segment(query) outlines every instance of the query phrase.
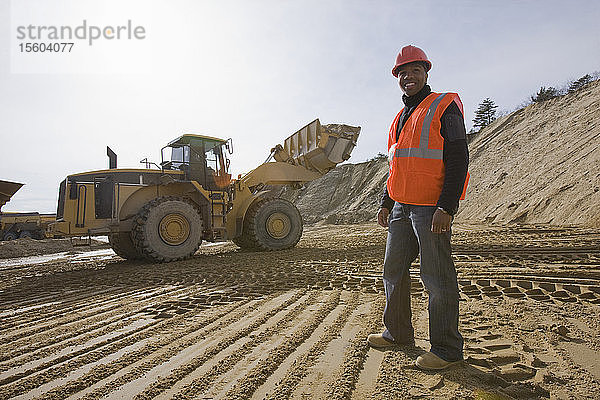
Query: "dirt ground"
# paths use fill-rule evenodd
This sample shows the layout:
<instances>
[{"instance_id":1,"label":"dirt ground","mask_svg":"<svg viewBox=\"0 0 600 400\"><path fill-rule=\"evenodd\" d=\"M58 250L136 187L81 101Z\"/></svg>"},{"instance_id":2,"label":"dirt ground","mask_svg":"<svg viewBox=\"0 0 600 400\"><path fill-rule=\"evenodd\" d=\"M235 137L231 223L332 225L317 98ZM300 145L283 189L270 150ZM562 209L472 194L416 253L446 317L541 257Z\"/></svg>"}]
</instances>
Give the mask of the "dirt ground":
<instances>
[{"instance_id":1,"label":"dirt ground","mask_svg":"<svg viewBox=\"0 0 600 400\"><path fill-rule=\"evenodd\" d=\"M243 252L231 243L203 246L192 260L167 264L129 263L114 255L55 260L36 264L0 266L0 398L89 399L193 399L403 399L494 399L517 398L591 399L600 398L600 230L541 226L507 227L460 225L454 226L454 255L459 275L461 292L461 330L466 342L464 365L442 373L425 373L413 367L415 357L428 349L427 298L418 277L418 265L414 264L412 294L417 347L377 351L366 346L366 335L382 329L383 290L380 276L386 231L372 224L355 225L330 225L308 228L296 249L270 253Z\"/></svg>"}]
</instances>

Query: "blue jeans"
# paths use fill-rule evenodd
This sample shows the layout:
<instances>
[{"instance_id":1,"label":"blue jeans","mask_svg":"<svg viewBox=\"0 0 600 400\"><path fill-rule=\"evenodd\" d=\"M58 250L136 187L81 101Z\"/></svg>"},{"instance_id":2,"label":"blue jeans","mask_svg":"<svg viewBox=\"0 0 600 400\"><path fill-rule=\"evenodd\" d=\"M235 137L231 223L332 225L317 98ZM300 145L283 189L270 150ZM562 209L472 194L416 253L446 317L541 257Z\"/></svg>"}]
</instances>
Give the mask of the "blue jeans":
<instances>
[{"instance_id":1,"label":"blue jeans","mask_svg":"<svg viewBox=\"0 0 600 400\"><path fill-rule=\"evenodd\" d=\"M436 206L419 206L396 203L390 214L383 275L386 298L386 304L383 318L386 329L384 336L399 343L411 342L414 338L414 332L411 320L410 289L411 285L409 271L410 266L419 254L420 262L420 275L429 296L429 335L432 353L447 361L463 360L463 339L458 330L459 296L456 271L451 255L451 232L439 234L431 232L432 217L436 209Z\"/></svg>"}]
</instances>

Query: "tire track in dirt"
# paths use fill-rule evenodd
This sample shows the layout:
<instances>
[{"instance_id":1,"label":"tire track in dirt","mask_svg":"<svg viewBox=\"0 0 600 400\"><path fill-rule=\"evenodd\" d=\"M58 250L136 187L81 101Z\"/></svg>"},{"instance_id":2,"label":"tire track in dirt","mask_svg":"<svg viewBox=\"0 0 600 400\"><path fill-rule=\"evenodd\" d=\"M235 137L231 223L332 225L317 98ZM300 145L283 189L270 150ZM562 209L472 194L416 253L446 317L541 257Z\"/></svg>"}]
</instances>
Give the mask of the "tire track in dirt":
<instances>
[{"instance_id":1,"label":"tire track in dirt","mask_svg":"<svg viewBox=\"0 0 600 400\"><path fill-rule=\"evenodd\" d=\"M370 348L366 341L368 335L381 329L383 307L384 303L383 298L378 298L375 309L368 314L360 325L361 329L351 341L345 353L343 362L340 368L336 371L335 383L331 385L326 398L341 399L349 399L354 391L359 380Z\"/></svg>"},{"instance_id":2,"label":"tire track in dirt","mask_svg":"<svg viewBox=\"0 0 600 400\"><path fill-rule=\"evenodd\" d=\"M486 301L470 300L464 302L461 330L465 339L465 348L467 371L485 381L493 382L496 388L488 386L486 390L517 398L528 398L535 399L552 397L559 398L597 398L595 394L600 393L600 382L597 365L580 362L586 354L597 358L600 354L597 344L600 337L599 323L600 309L593 305L548 302L542 303L528 302L521 299L490 299ZM578 346L578 351L571 353L562 349L569 346ZM586 387L586 394L577 391L579 387ZM518 307L518 315L510 311L512 307ZM480 310L488 303L486 313Z\"/></svg>"},{"instance_id":3,"label":"tire track in dirt","mask_svg":"<svg viewBox=\"0 0 600 400\"><path fill-rule=\"evenodd\" d=\"M135 399L153 398L170 388L221 352L239 340L249 335L278 314L304 296L294 296L280 306L266 312L260 317L249 323L244 324L240 330L229 334L189 362L173 370L168 376L159 379L137 395ZM245 353L251 349L253 340L256 343L264 339L264 335L256 335L242 350L230 355L226 358L218 360L218 362L209 372L187 384L172 398L188 398L195 393L200 393L207 389L208 385L242 357ZM307 294L305 299L283 315L279 323L283 324L288 323L315 301L318 297L318 293L313 291Z\"/></svg>"},{"instance_id":4,"label":"tire track in dirt","mask_svg":"<svg viewBox=\"0 0 600 400\"><path fill-rule=\"evenodd\" d=\"M95 383L72 396L73 399L98 399L115 391L124 385L128 384L145 375L158 365L166 363L176 354L202 340L203 337L228 325L248 314L254 312L267 302L268 298L251 301L242 304L238 303L230 305L199 323L170 333L168 338L164 338L159 342L152 344L157 349L146 356L128 364L122 360L117 360L111 368L110 375L104 374L100 376L95 375L81 379L89 384L90 380ZM64 394L64 390L59 391Z\"/></svg>"},{"instance_id":5,"label":"tire track in dirt","mask_svg":"<svg viewBox=\"0 0 600 400\"><path fill-rule=\"evenodd\" d=\"M156 321L153 325L140 328L114 338L96 344L90 349L83 349L76 353L38 366L25 372L15 374L10 378L0 383L0 396L5 394L9 397L18 395L65 376L70 372L108 357L114 357L115 353L142 341L169 331L169 329L180 324L187 316L183 314L169 319ZM144 346L134 354L141 356L150 351L148 346Z\"/></svg>"},{"instance_id":6,"label":"tire track in dirt","mask_svg":"<svg viewBox=\"0 0 600 400\"><path fill-rule=\"evenodd\" d=\"M14 327L23 328L53 319L64 314L85 311L95 307L106 306L119 301L125 298L158 296L162 293L167 293L176 286L164 286L156 288L145 288L129 290L125 287L118 286L104 290L93 288L89 290L71 291L38 297L34 297L27 302L30 306L12 305L1 301L3 311L0 315L3 326L7 331ZM0 341L4 339L5 332L0 337Z\"/></svg>"},{"instance_id":7,"label":"tire track in dirt","mask_svg":"<svg viewBox=\"0 0 600 400\"><path fill-rule=\"evenodd\" d=\"M210 386L210 392L217 390L223 383L236 378L236 368L240 367L245 368L252 362L252 355L258 352L262 355L261 351L268 348L275 335L265 336L265 332L269 331L275 325L290 318L283 310L267 321L253 332L246 336L241 336L221 351L214 357L205 361L200 366L174 385L155 398L160 399L170 399L183 388L187 386L197 379L205 377L223 359L231 361L233 357L244 358L236 364L225 373L215 378ZM309 297L304 297L300 301L287 307L287 309L300 307L295 313L294 322L300 324L310 316L313 309L322 301L322 295L311 304L305 303ZM202 344L186 350L188 359L214 346L218 346L220 341L219 332L216 332L213 338L206 338ZM228 328L229 331L239 331L244 329L245 325L256 320L255 316L249 315L231 324ZM183 360L178 360L174 366L172 362L160 367L171 369L182 364ZM149 376L143 384L147 385L157 376ZM266 339L260 342L252 348L252 342L260 338ZM205 397L214 397L206 392ZM130 386L135 383L131 381Z\"/></svg>"},{"instance_id":8,"label":"tire track in dirt","mask_svg":"<svg viewBox=\"0 0 600 400\"><path fill-rule=\"evenodd\" d=\"M363 365L363 369L357 381L351 397L352 400L362 400L372 397L373 389L376 385L377 378L379 373L379 369L382 362L384 353L378 350L369 350L369 351Z\"/></svg>"},{"instance_id":9,"label":"tire track in dirt","mask_svg":"<svg viewBox=\"0 0 600 400\"><path fill-rule=\"evenodd\" d=\"M221 313L219 319L201 329L194 327L187 329L181 334L170 334L169 341L160 348L150 355L127 367L118 371L117 377L113 376L111 381L96 389L90 394L82 393L87 398L94 398L107 394L111 397L124 397L131 398L163 374L165 368L172 369L185 362L185 355L209 346L205 338L215 335L224 330L231 329L245 319L259 317L266 310L279 310L302 297L303 292L293 293L276 296L270 296L264 299L252 302L246 307L237 307L225 313Z\"/></svg>"},{"instance_id":10,"label":"tire track in dirt","mask_svg":"<svg viewBox=\"0 0 600 400\"><path fill-rule=\"evenodd\" d=\"M77 361L81 355L83 358L100 359L105 352L109 352L113 349L116 351L128 346L128 342L132 337L136 337L162 325L162 321L151 321L149 325L144 325L122 333L114 337L107 338L91 345L79 349L66 354L63 354L53 359L40 363L25 371L19 371L0 380L0 386L9 384L15 381L25 379L31 375L37 375L31 380L43 381L47 379L62 368L56 366L65 364L71 367L79 366L80 361ZM40 373L44 371L43 378Z\"/></svg>"},{"instance_id":11,"label":"tire track in dirt","mask_svg":"<svg viewBox=\"0 0 600 400\"><path fill-rule=\"evenodd\" d=\"M532 360L529 366L526 362L527 356L514 342L497 330L489 323L489 319L479 318L463 318L462 330L465 334L465 338L467 343L465 353L469 354L465 361L469 366L470 373L478 379L486 381L493 381L502 388L503 393L520 398L544 398L549 397L549 392L538 386L525 381L535 377L541 362ZM493 379L490 374L494 375Z\"/></svg>"},{"instance_id":12,"label":"tire track in dirt","mask_svg":"<svg viewBox=\"0 0 600 400\"><path fill-rule=\"evenodd\" d=\"M48 357L52 357L56 353L70 350L73 354L79 350L85 350L81 343L89 344L88 342L103 336L114 337L114 333L126 329L131 324L131 320L141 313L134 312L123 315L117 315L107 321L100 320L92 325L81 324L72 331L78 334L63 334L53 335L50 333L42 335L36 335L35 341L31 340L27 341L34 344L21 345L15 350L6 352L6 360L1 363L0 367L0 371L5 371L15 365L41 360Z\"/></svg>"},{"instance_id":13,"label":"tire track in dirt","mask_svg":"<svg viewBox=\"0 0 600 400\"><path fill-rule=\"evenodd\" d=\"M57 339L57 331L64 331L68 334L72 331L80 331L81 327L69 324L85 324L88 319L103 321L105 317L103 315L109 313L117 313L123 309L127 310L132 307L144 302L149 298L154 297L158 299L174 295L179 291L184 291L190 289L173 288L165 288L148 296L138 296L136 291L129 294L118 294L104 301L99 301L92 298L90 302L86 305L77 309L67 308L50 312L49 315L44 315L39 318L38 323L32 321L35 325L27 327L20 326L12 332L7 332L0 340L1 344L9 343L13 347L19 339L26 339L33 343L41 342L34 335L41 332ZM122 313L123 317L127 313Z\"/></svg>"},{"instance_id":14,"label":"tire track in dirt","mask_svg":"<svg viewBox=\"0 0 600 400\"><path fill-rule=\"evenodd\" d=\"M148 305L143 303L152 298L152 303L159 302L162 297L174 296L189 293L189 289L164 290L155 298L151 296L131 300L121 299L122 306L112 304L108 310L98 308L97 313L80 316L70 315L62 325L59 318L54 324L52 328L35 328L36 333L13 342L3 350L4 354L1 358L0 371L4 371L17 363L26 363L35 360L41 364L40 360L61 351L67 351L62 357L75 356L94 349L91 346L100 347L108 340L116 340L127 335L126 331L117 336L111 336L111 332L117 332L129 325L132 321L141 316L142 309ZM102 336L107 335L105 340L93 343L87 342ZM4 380L0 378L0 385ZM87 343L84 346L78 343ZM151 323L158 323L158 320Z\"/></svg>"},{"instance_id":15,"label":"tire track in dirt","mask_svg":"<svg viewBox=\"0 0 600 400\"><path fill-rule=\"evenodd\" d=\"M333 321L322 320L325 325L319 333L319 337L315 339L313 344L307 349L303 349L299 345L295 350L288 358L292 357L299 349L304 350L294 358L286 363L281 362L276 365L277 369L286 368L278 374L284 376L269 385L261 392L255 391L252 398L276 399L289 398L292 392L298 384L308 373L310 368L316 364L323 353L328 344L337 337L350 316L355 310L358 304L360 295L359 292L353 292L350 298L346 301L343 309ZM272 369L268 375L268 380L272 380L277 377L276 370ZM319 330L315 329L313 334ZM265 386L267 379L262 386Z\"/></svg>"},{"instance_id":16,"label":"tire track in dirt","mask_svg":"<svg viewBox=\"0 0 600 400\"><path fill-rule=\"evenodd\" d=\"M81 336L56 345L14 358L2 366L2 371L0 374L0 382L5 383L10 383L15 379L19 379L28 375L27 371L35 372L37 368L63 362L68 359L92 350L94 345L105 343L111 339L131 333L135 329L147 326L153 321L148 319L137 319L135 320L128 320L106 326Z\"/></svg>"},{"instance_id":17,"label":"tire track in dirt","mask_svg":"<svg viewBox=\"0 0 600 400\"><path fill-rule=\"evenodd\" d=\"M288 389L290 398L301 399L309 397L318 398L326 398L331 388L339 383L344 363L347 362L346 354L348 349L353 347L355 340L362 344L366 344L365 337L361 337L366 320L372 315L380 321L379 306L381 298L362 292L344 292L348 293L360 293L360 300L358 305L354 308L336 336L322 349L322 353L315 357L314 364L305 370L302 364L287 365L287 376L302 375L298 381L294 383L294 387ZM258 393L272 393L265 383ZM267 384L273 388L275 382L271 380ZM256 396L253 398L258 399L265 396Z\"/></svg>"},{"instance_id":18,"label":"tire track in dirt","mask_svg":"<svg viewBox=\"0 0 600 400\"><path fill-rule=\"evenodd\" d=\"M204 336L216 331L224 329L232 323L246 315L261 312L266 302L276 303L276 308L282 307L278 297L271 297L242 305L238 304L229 305L210 316L201 317L201 321L193 322L188 326L177 325L170 330L158 335L155 341L139 351L127 355L103 365L102 372L92 371L67 384L54 388L43 396L47 398L53 398L60 399L67 395L72 395L80 391L75 398L100 398L108 394L121 397L118 392L121 386L128 384L145 375L155 367L168 361L176 354L202 340ZM300 293L292 294L291 299L285 300L283 305L302 295ZM124 398L133 398L132 393L125 392Z\"/></svg>"},{"instance_id":19,"label":"tire track in dirt","mask_svg":"<svg viewBox=\"0 0 600 400\"><path fill-rule=\"evenodd\" d=\"M285 358L287 353L291 353L311 332L313 327L318 324L338 306L341 295L339 291L335 291L320 295L321 300L302 312L292 316L284 318L262 331L258 331L248 342L243 345L243 352L238 350L224 358L225 362L219 361L212 367L208 373L196 379L185 389L176 394L173 398L180 399L192 397L212 397L229 399L238 398L248 398L251 394L266 377L262 372L277 365L280 359ZM226 380L230 372L234 372L231 383L224 388L228 392L221 396L215 395L208 389L221 388L217 381L223 376ZM235 376L235 366L240 366L245 373L241 376ZM257 362L252 360L253 356L258 358ZM200 391L196 392L197 387L201 387ZM210 388L205 384L210 383ZM265 353L268 353L265 361ZM321 307L316 307L319 303Z\"/></svg>"},{"instance_id":20,"label":"tire track in dirt","mask_svg":"<svg viewBox=\"0 0 600 400\"><path fill-rule=\"evenodd\" d=\"M74 310L85 308L88 305L80 303L83 299L88 299L92 296L97 296L101 302L119 293L122 289L118 287L102 290L91 288L78 290L67 293L63 293L60 297L60 301L56 302L57 294L47 295L25 299L20 299L13 301L7 300L10 296L0 296L3 311L0 313L0 317L7 327L17 325L23 325L27 323L37 322L31 317L35 317L35 312L40 309L66 311L67 309ZM65 308L70 306L73 308ZM106 296L104 298L99 296Z\"/></svg>"},{"instance_id":21,"label":"tire track in dirt","mask_svg":"<svg viewBox=\"0 0 600 400\"><path fill-rule=\"evenodd\" d=\"M361 376L370 372L361 371L365 358L360 352L368 350L366 335L380 329L381 325L382 298L363 292L347 292L341 292L347 296L352 296L348 306L334 318L329 321L322 321L327 326L319 326L306 341L313 343L307 347L300 346L283 362L269 369L270 374L264 382L253 394L252 399L276 399L291 398L295 399L314 398L330 398L334 390L338 390L332 397L336 398L349 398ZM229 394L215 398L229 399ZM242 380L238 385L245 386ZM245 396L235 398L250 398Z\"/></svg>"},{"instance_id":22,"label":"tire track in dirt","mask_svg":"<svg viewBox=\"0 0 600 400\"><path fill-rule=\"evenodd\" d=\"M238 317L244 312L249 312L245 304L234 303L211 315L201 317L199 321L191 321L187 326L183 326L188 316L182 316L165 328L171 328L157 334L154 342L148 344L135 352L124 355L106 364L102 364L100 369L95 369L65 383L60 377L54 381L61 381L49 391L44 394L44 398L54 398L61 399L69 395L90 387L97 382L123 370L127 366L141 360L147 360L147 356L161 350L170 348L174 341L189 334L202 330L205 326L233 313L233 317ZM153 364L152 358L148 363L139 365L135 371L125 378L129 378L152 368ZM250 309L258 308L264 301L258 301L251 305ZM95 395L101 394L107 388L103 388L96 391ZM230 322L230 319L220 322L219 327ZM116 386L119 386L119 379L117 378ZM234 311L240 309L239 313Z\"/></svg>"},{"instance_id":23,"label":"tire track in dirt","mask_svg":"<svg viewBox=\"0 0 600 400\"><path fill-rule=\"evenodd\" d=\"M67 313L87 310L115 300L122 294L116 289L109 292L115 293L105 297L100 295L107 292L104 291L95 291L91 290L76 296L72 294L46 296L39 298L35 298L29 303L34 305L15 308L11 308L4 304L0 319L3 323L3 331L0 335L0 343L4 343L10 341L9 335L16 337L24 336L28 333L18 336L17 333L31 328L32 326L39 325L44 322L52 322L56 317L60 317ZM89 299L94 299L94 303L89 303Z\"/></svg>"},{"instance_id":24,"label":"tire track in dirt","mask_svg":"<svg viewBox=\"0 0 600 400\"><path fill-rule=\"evenodd\" d=\"M298 329L286 334L284 340L273 348L269 349L267 357L263 358L227 391L222 398L229 399L246 399L251 397L254 393L273 373L280 366L284 360L300 347L316 330L333 310L334 305L337 306L340 294L338 294L335 300L326 305L316 313ZM293 378L286 374L287 380L280 388L287 387L291 389L295 382L305 375L309 367L316 362L316 358L331 340L335 338L356 306L358 301L359 293L354 293L332 324L325 328L325 332L301 359L294 363L294 372L296 376Z\"/></svg>"}]
</instances>

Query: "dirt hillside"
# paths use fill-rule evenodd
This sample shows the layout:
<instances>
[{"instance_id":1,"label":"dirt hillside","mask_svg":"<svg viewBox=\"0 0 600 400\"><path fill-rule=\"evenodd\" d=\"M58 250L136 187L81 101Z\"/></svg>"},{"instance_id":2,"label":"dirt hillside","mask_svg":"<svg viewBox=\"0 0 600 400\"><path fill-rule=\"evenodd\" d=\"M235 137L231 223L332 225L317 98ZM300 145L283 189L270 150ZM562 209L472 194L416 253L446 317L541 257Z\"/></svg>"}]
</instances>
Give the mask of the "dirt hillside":
<instances>
[{"instance_id":1,"label":"dirt hillside","mask_svg":"<svg viewBox=\"0 0 600 400\"><path fill-rule=\"evenodd\" d=\"M470 145L470 182L467 199L461 203L456 221L483 222L498 224L517 223L540 223L558 225L577 225L600 226L600 80L586 86L575 93L532 105L500 118L477 135ZM301 190L285 190L282 196L294 202L302 213L306 223L321 221L338 224L373 220L386 179L387 163L384 159L357 164L347 164L338 167L322 178L307 184Z\"/></svg>"},{"instance_id":2,"label":"dirt hillside","mask_svg":"<svg viewBox=\"0 0 600 400\"><path fill-rule=\"evenodd\" d=\"M596 81L570 95L531 105L497 120L477 136L470 146L472 184L469 193L469 197L462 205L459 216L463 219L480 220L497 223L520 222L535 223L600 225L600 82Z\"/></svg>"}]
</instances>

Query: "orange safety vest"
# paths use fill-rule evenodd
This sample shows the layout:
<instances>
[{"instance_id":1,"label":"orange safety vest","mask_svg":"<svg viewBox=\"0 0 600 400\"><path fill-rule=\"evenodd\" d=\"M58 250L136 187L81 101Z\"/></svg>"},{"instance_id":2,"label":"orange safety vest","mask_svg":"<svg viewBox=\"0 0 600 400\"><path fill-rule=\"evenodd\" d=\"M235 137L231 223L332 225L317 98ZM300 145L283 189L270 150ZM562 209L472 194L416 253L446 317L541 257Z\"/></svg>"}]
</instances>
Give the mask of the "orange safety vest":
<instances>
[{"instance_id":1,"label":"orange safety vest","mask_svg":"<svg viewBox=\"0 0 600 400\"><path fill-rule=\"evenodd\" d=\"M441 134L441 117L445 110L454 100L464 115L462 103L457 93L436 93L432 92L418 105L404 125L396 142L396 135L398 123L404 109L399 112L391 126L389 134L388 146L389 174L387 182L388 195L394 200L401 203L419 205L436 205L442 190L445 171L443 160L443 146L444 140ZM469 177L468 172L460 199L464 199Z\"/></svg>"}]
</instances>

